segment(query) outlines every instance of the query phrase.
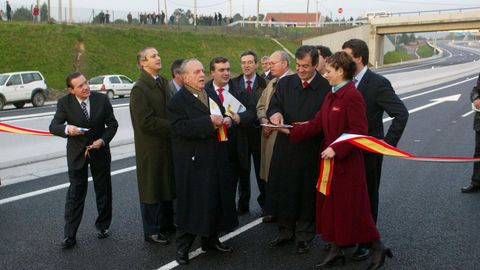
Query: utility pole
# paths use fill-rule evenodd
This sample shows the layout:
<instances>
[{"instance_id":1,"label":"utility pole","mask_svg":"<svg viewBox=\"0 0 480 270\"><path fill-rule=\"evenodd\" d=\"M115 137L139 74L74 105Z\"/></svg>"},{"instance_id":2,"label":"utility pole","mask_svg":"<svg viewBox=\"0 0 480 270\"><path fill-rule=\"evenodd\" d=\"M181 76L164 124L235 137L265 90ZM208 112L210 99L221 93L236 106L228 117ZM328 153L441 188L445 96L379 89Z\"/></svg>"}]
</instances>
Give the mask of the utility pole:
<instances>
[{"instance_id":1,"label":"utility pole","mask_svg":"<svg viewBox=\"0 0 480 270\"><path fill-rule=\"evenodd\" d=\"M259 12L260 0L257 0L257 9L256 22L255 26L257 30L259 27Z\"/></svg>"},{"instance_id":2,"label":"utility pole","mask_svg":"<svg viewBox=\"0 0 480 270\"><path fill-rule=\"evenodd\" d=\"M229 15L230 19L234 18L232 16L232 0L229 0Z\"/></svg>"},{"instance_id":3,"label":"utility pole","mask_svg":"<svg viewBox=\"0 0 480 270\"><path fill-rule=\"evenodd\" d=\"M168 18L167 7L167 2L168 1L164 0L165 14L165 24L168 25L169 17Z\"/></svg>"},{"instance_id":4,"label":"utility pole","mask_svg":"<svg viewBox=\"0 0 480 270\"><path fill-rule=\"evenodd\" d=\"M158 14L160 14L160 0L158 0L157 3Z\"/></svg>"},{"instance_id":5,"label":"utility pole","mask_svg":"<svg viewBox=\"0 0 480 270\"><path fill-rule=\"evenodd\" d=\"M58 21L61 22L62 22L63 18L62 20L62 12L63 14L62 5L62 0L58 0Z\"/></svg>"},{"instance_id":6,"label":"utility pole","mask_svg":"<svg viewBox=\"0 0 480 270\"><path fill-rule=\"evenodd\" d=\"M73 19L72 4L72 0L69 0L69 23L73 23Z\"/></svg>"},{"instance_id":7,"label":"utility pole","mask_svg":"<svg viewBox=\"0 0 480 270\"><path fill-rule=\"evenodd\" d=\"M51 22L51 0L48 0L48 13L47 11L48 18L48 22Z\"/></svg>"},{"instance_id":8,"label":"utility pole","mask_svg":"<svg viewBox=\"0 0 480 270\"><path fill-rule=\"evenodd\" d=\"M197 0L194 0L194 25L196 28L197 24Z\"/></svg>"},{"instance_id":9,"label":"utility pole","mask_svg":"<svg viewBox=\"0 0 480 270\"><path fill-rule=\"evenodd\" d=\"M306 13L305 26L308 27L308 20L309 6L309 0L307 0L307 6Z\"/></svg>"}]
</instances>

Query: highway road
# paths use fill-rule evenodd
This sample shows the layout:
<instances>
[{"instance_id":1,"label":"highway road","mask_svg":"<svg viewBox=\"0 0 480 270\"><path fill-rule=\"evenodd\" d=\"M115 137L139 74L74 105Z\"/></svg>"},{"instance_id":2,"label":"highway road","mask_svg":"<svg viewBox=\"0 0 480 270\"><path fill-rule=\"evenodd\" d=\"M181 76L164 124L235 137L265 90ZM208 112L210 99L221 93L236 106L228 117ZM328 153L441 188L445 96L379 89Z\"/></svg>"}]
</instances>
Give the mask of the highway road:
<instances>
[{"instance_id":1,"label":"highway road","mask_svg":"<svg viewBox=\"0 0 480 270\"><path fill-rule=\"evenodd\" d=\"M103 240L97 239L94 224L96 213L93 188L90 184L83 220L77 236L77 246L70 250L62 250L60 242L63 236L63 209L68 178L65 172L0 187L0 269L228 269L314 269L313 265L323 259L326 254L322 249L324 243L319 236L314 240L312 249L306 255L296 255L294 245L273 249L268 249L268 242L276 236L276 225L259 223L260 210L253 197L251 201L251 213L240 217L241 225L233 235L226 235L225 240L236 249L234 253L225 255L213 252L202 254L196 253L189 266L175 268L174 258L175 248L173 244L166 246L154 246L143 241L136 180L134 159L130 157L112 162L114 210L110 237ZM438 163L416 162L386 157L383 172L378 226L385 244L392 249L395 258L387 259L384 269L480 269L480 260L478 224L480 218L480 194L460 194L460 187L468 183L472 172L472 163ZM471 156L474 148L473 116L468 95L476 80L476 76L463 76L447 82L400 94L411 114L408 125L398 147L415 155L436 156ZM367 266L366 262L355 263L347 259L347 266L332 269L361 269ZM8 143L22 140L16 147L25 151L32 151L32 146L25 144L24 137L18 137ZM126 118L123 105L119 104L117 117ZM11 111L9 116L1 114L0 118L29 115ZM252 180L253 196L257 194L256 184ZM37 124L48 120L35 118ZM385 126L389 126L389 119L385 116ZM349 249L345 251L349 256L354 250ZM116 101L124 104L128 99ZM198 241L194 246L194 250L199 247Z\"/></svg>"}]
</instances>

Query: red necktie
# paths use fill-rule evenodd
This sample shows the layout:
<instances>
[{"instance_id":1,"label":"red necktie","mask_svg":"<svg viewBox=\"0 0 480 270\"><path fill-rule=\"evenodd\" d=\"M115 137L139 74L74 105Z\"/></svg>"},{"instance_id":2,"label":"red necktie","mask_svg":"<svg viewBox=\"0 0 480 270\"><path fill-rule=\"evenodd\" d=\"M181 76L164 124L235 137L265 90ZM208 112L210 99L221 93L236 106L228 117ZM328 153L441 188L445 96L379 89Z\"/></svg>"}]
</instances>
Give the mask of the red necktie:
<instances>
[{"instance_id":1,"label":"red necktie","mask_svg":"<svg viewBox=\"0 0 480 270\"><path fill-rule=\"evenodd\" d=\"M222 93L224 89L222 88L218 88L218 96L220 100L222 103L222 105L224 101L224 97Z\"/></svg>"},{"instance_id":2,"label":"red necktie","mask_svg":"<svg viewBox=\"0 0 480 270\"><path fill-rule=\"evenodd\" d=\"M309 86L309 85L308 81L304 81L303 84L303 88L305 88Z\"/></svg>"},{"instance_id":3,"label":"red necktie","mask_svg":"<svg viewBox=\"0 0 480 270\"><path fill-rule=\"evenodd\" d=\"M251 86L251 82L249 79L247 82L247 88L246 89L248 94L251 94L252 89Z\"/></svg>"}]
</instances>

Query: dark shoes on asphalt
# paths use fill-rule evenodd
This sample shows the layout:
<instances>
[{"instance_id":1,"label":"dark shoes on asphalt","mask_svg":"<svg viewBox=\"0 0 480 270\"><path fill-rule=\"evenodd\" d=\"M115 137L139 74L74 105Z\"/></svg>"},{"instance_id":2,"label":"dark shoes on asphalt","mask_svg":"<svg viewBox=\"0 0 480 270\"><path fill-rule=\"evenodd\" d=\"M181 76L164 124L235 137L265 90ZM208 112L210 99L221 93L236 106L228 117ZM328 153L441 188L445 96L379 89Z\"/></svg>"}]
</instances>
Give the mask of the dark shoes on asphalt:
<instances>
[{"instance_id":1,"label":"dark shoes on asphalt","mask_svg":"<svg viewBox=\"0 0 480 270\"><path fill-rule=\"evenodd\" d=\"M189 264L189 261L188 252L177 251L176 260L179 265L185 265Z\"/></svg>"},{"instance_id":2,"label":"dark shoes on asphalt","mask_svg":"<svg viewBox=\"0 0 480 270\"><path fill-rule=\"evenodd\" d=\"M470 183L470 184L466 186L461 188L461 192L464 193L471 193L476 192L480 190L480 185L477 184L473 182Z\"/></svg>"},{"instance_id":3,"label":"dark shoes on asphalt","mask_svg":"<svg viewBox=\"0 0 480 270\"><path fill-rule=\"evenodd\" d=\"M145 241L150 243L157 244L165 245L169 244L169 242L168 238L164 235L159 233L160 234L150 235L144 235L144 237Z\"/></svg>"},{"instance_id":4,"label":"dark shoes on asphalt","mask_svg":"<svg viewBox=\"0 0 480 270\"><path fill-rule=\"evenodd\" d=\"M70 248L74 246L76 243L76 238L74 237L67 237L63 239L61 243L62 247L66 249L66 248Z\"/></svg>"},{"instance_id":5,"label":"dark shoes on asphalt","mask_svg":"<svg viewBox=\"0 0 480 270\"><path fill-rule=\"evenodd\" d=\"M272 215L265 215L264 217L263 215L262 222L265 223L271 223L275 221L276 219L276 217Z\"/></svg>"},{"instance_id":6,"label":"dark shoes on asphalt","mask_svg":"<svg viewBox=\"0 0 480 270\"><path fill-rule=\"evenodd\" d=\"M308 252L310 248L310 243L306 241L299 241L297 244L297 248L296 253L299 254L303 254L308 253Z\"/></svg>"},{"instance_id":7,"label":"dark shoes on asphalt","mask_svg":"<svg viewBox=\"0 0 480 270\"><path fill-rule=\"evenodd\" d=\"M233 248L232 247L218 241L219 242L209 243L203 243L202 242L201 247L203 251L212 250L216 250L222 252L229 253L233 252Z\"/></svg>"},{"instance_id":8,"label":"dark shoes on asphalt","mask_svg":"<svg viewBox=\"0 0 480 270\"><path fill-rule=\"evenodd\" d=\"M110 233L109 235L109 230L107 229L103 229L99 231L98 230L97 236L99 239L103 239L109 237Z\"/></svg>"},{"instance_id":9,"label":"dark shoes on asphalt","mask_svg":"<svg viewBox=\"0 0 480 270\"><path fill-rule=\"evenodd\" d=\"M359 245L353 254L352 259L354 261L362 261L368 259L372 254L372 249L368 247L366 247Z\"/></svg>"},{"instance_id":10,"label":"dark shoes on asphalt","mask_svg":"<svg viewBox=\"0 0 480 270\"><path fill-rule=\"evenodd\" d=\"M278 237L276 238L270 242L269 243L269 247L272 248L287 245L285 244L289 243L293 241L293 238L284 238Z\"/></svg>"}]
</instances>

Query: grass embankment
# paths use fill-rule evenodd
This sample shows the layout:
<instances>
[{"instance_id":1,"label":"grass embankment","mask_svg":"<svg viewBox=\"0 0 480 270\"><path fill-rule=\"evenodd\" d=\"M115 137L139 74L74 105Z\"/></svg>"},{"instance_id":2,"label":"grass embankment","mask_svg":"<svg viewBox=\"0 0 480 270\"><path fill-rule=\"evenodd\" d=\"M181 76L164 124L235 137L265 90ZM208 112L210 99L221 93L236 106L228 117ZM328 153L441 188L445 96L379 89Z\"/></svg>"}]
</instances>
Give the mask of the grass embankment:
<instances>
[{"instance_id":1,"label":"grass embankment","mask_svg":"<svg viewBox=\"0 0 480 270\"><path fill-rule=\"evenodd\" d=\"M403 61L412 60L416 58L405 51L392 51L387 53L386 53L384 57L384 64L398 63Z\"/></svg>"},{"instance_id":2,"label":"grass embankment","mask_svg":"<svg viewBox=\"0 0 480 270\"><path fill-rule=\"evenodd\" d=\"M418 47L417 52L417 53L421 58L425 58L432 57L434 54L434 48L432 47L427 43L424 44Z\"/></svg>"},{"instance_id":3,"label":"grass embankment","mask_svg":"<svg viewBox=\"0 0 480 270\"><path fill-rule=\"evenodd\" d=\"M224 56L230 59L233 74L240 74L239 54L248 49L254 50L259 57L270 54L275 50L281 49L279 45L268 38L185 32L178 32L158 28L89 26L8 23L0 23L0 73L27 70L40 70L46 78L49 87L55 89L65 89L65 76L74 69L75 49L79 42L83 43L85 51L81 58L81 70L89 78L93 76L104 74L124 74L136 80L139 71L136 67L136 54L139 49L148 46L156 47L162 58L163 67L161 74L170 79L170 65L176 58L187 58L194 57L200 59L207 71L209 61L216 56ZM280 40L289 48L295 48L299 46L298 42L286 40Z\"/></svg>"}]
</instances>

